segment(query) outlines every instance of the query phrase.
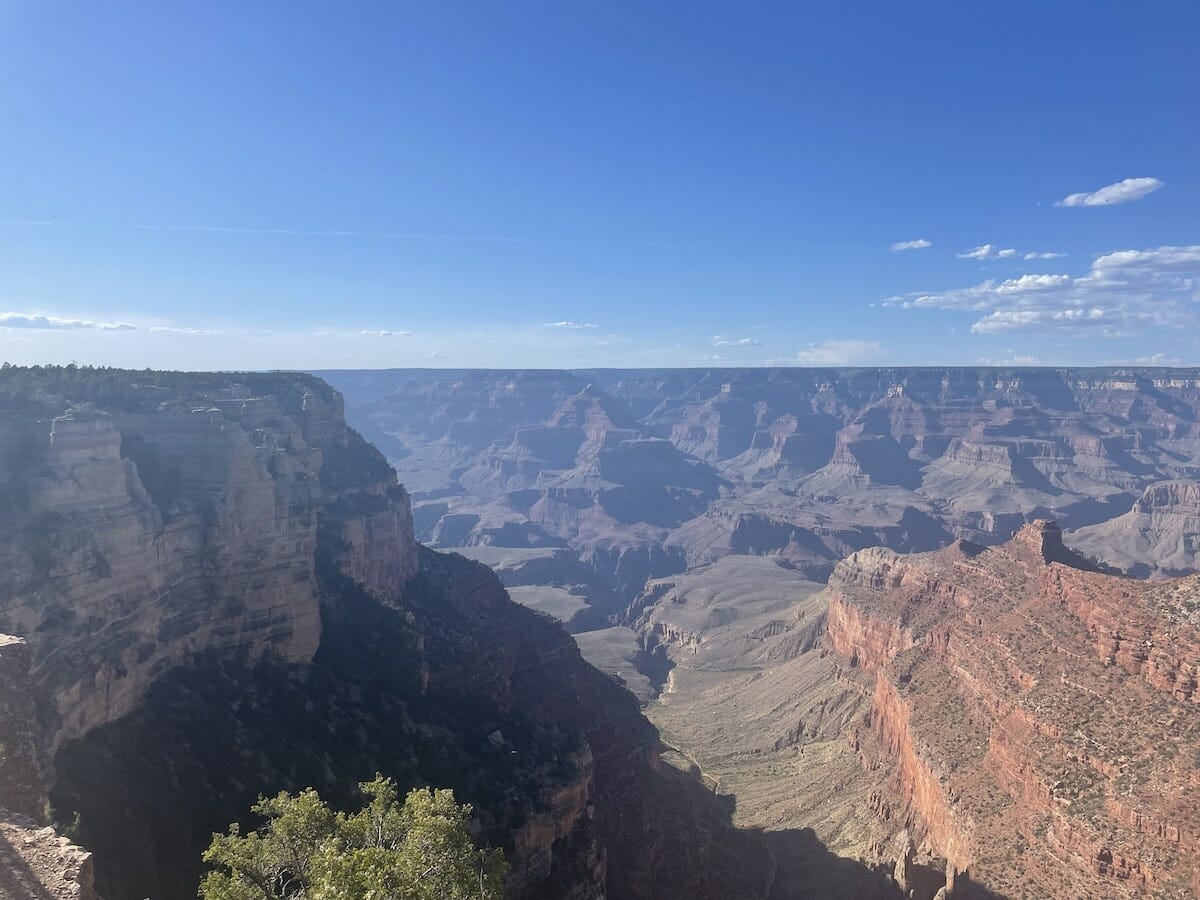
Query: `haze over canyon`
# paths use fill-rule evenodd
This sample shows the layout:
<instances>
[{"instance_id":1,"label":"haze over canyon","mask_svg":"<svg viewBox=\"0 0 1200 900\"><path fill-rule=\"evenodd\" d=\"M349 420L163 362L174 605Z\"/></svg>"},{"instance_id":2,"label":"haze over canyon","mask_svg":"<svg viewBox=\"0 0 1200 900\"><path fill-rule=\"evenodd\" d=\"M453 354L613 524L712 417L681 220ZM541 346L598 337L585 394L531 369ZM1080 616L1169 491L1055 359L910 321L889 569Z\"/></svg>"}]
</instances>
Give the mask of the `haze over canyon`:
<instances>
[{"instance_id":1,"label":"haze over canyon","mask_svg":"<svg viewBox=\"0 0 1200 900\"><path fill-rule=\"evenodd\" d=\"M337 805L377 771L410 785L447 785L475 807L474 836L506 853L512 898L1195 897L1200 889L1200 689L1200 580L1200 371L1172 369L387 370L222 375L7 367L0 378L0 710L0 895L119 900L192 897L209 835L241 820L257 794L313 786Z\"/></svg>"}]
</instances>

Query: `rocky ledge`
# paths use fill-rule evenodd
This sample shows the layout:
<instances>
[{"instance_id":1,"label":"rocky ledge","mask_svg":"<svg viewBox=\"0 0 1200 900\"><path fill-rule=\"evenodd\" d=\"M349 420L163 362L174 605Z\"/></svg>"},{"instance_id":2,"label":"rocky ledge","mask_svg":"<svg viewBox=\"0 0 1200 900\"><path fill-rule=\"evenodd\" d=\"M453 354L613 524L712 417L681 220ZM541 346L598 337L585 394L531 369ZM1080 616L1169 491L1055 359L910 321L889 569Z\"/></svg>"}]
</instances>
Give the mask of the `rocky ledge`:
<instances>
[{"instance_id":1,"label":"rocky ledge","mask_svg":"<svg viewBox=\"0 0 1200 900\"><path fill-rule=\"evenodd\" d=\"M1200 664L1200 576L1151 584L1099 573L1065 547L1056 524L1039 520L1020 530L1006 545L987 549L962 542L939 552L909 556L876 549L855 554L839 565L829 585L829 639L848 664L875 676L866 764L890 766L902 813L922 848L947 859L951 885L956 873L970 872L971 881L1002 896L1075 897L1194 896L1200 889L1200 778L1196 776L1200 723L1196 675Z\"/></svg>"}]
</instances>

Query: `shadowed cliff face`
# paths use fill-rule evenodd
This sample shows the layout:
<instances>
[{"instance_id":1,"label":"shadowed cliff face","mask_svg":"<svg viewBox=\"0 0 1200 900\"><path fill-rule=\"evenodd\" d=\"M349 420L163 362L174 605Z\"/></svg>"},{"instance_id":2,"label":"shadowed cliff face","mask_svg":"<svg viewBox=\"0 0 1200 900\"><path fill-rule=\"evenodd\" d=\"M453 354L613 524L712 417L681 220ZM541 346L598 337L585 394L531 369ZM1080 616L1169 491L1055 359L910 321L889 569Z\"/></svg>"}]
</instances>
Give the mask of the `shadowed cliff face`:
<instances>
[{"instance_id":1,"label":"shadowed cliff face","mask_svg":"<svg viewBox=\"0 0 1200 900\"><path fill-rule=\"evenodd\" d=\"M202 848L263 793L314 785L337 804L349 799L356 783L381 771L406 785L447 784L476 806L481 836L509 854L513 897L573 898L886 896L876 873L828 853L810 833L764 835L731 827L731 803L658 761L658 740L631 693L583 661L575 644L556 623L512 603L491 570L458 556L437 554L416 545L408 497L380 455L344 425L338 394L306 375L197 376L145 373L6 370L0 378L0 526L4 559L3 626L27 638L52 802L64 822L79 814L79 837L95 854L96 887L108 899L193 896ZM624 438L607 457L606 427L590 435L598 468L674 459L665 441L630 451ZM835 889L809 890L810 879L780 883L775 874L799 866ZM591 430L596 406L586 399L561 411ZM690 464L688 492L709 490L707 470Z\"/></svg>"},{"instance_id":2,"label":"shadowed cliff face","mask_svg":"<svg viewBox=\"0 0 1200 900\"><path fill-rule=\"evenodd\" d=\"M903 557L884 550L859 552L838 566L828 588L830 641L843 658L874 681L864 762L883 759L893 772L890 814L906 816L928 846L982 883L1006 896L1192 896L1200 880L1200 784L1195 775L1200 719L1196 713L1200 626L1199 577L1150 584L1099 574L1066 549L1054 523L1039 521L1025 527L1008 543L992 550L962 544L937 553Z\"/></svg>"}]
</instances>

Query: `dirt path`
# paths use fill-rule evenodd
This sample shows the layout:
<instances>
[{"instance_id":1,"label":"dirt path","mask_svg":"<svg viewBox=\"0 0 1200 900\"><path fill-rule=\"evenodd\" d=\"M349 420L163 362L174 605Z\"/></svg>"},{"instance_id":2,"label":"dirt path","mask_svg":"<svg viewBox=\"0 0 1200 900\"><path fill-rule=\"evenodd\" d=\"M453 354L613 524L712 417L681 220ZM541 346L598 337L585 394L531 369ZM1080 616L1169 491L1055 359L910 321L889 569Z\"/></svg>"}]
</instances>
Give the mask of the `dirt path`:
<instances>
[{"instance_id":1,"label":"dirt path","mask_svg":"<svg viewBox=\"0 0 1200 900\"><path fill-rule=\"evenodd\" d=\"M707 772L696 757L689 752L664 741L663 746L665 750L676 753L685 758L700 776L704 784L715 794L720 793L721 782L720 778Z\"/></svg>"}]
</instances>

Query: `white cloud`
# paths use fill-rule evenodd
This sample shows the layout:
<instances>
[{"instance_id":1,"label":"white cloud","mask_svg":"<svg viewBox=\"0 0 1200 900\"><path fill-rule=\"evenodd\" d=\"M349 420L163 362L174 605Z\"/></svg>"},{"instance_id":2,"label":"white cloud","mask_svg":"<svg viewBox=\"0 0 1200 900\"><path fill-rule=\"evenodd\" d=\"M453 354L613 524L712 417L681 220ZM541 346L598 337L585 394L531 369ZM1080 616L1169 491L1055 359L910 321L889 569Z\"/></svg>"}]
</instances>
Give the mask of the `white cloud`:
<instances>
[{"instance_id":1,"label":"white cloud","mask_svg":"<svg viewBox=\"0 0 1200 900\"><path fill-rule=\"evenodd\" d=\"M1196 325L1200 296L1200 245L1119 251L1095 258L1086 275L1076 277L1066 274L1031 274L1001 281L989 280L974 286L940 292L912 294L885 300L887 306L980 312L986 313L971 326L974 333L995 334L1023 331L1049 331L1067 334L1093 334L1112 337L1126 336L1148 327Z\"/></svg>"},{"instance_id":2,"label":"white cloud","mask_svg":"<svg viewBox=\"0 0 1200 900\"><path fill-rule=\"evenodd\" d=\"M164 326L153 326L146 330L152 333L182 334L186 335L205 336L214 336L222 333L214 330L191 328L183 328Z\"/></svg>"},{"instance_id":3,"label":"white cloud","mask_svg":"<svg viewBox=\"0 0 1200 900\"><path fill-rule=\"evenodd\" d=\"M928 248L932 246L932 242L923 238L914 240L896 242L890 245L891 252L900 252L904 251Z\"/></svg>"},{"instance_id":4,"label":"white cloud","mask_svg":"<svg viewBox=\"0 0 1200 900\"><path fill-rule=\"evenodd\" d=\"M714 336L712 340L713 347L754 347L761 346L761 342L753 337L735 338L726 338L719 336Z\"/></svg>"},{"instance_id":5,"label":"white cloud","mask_svg":"<svg viewBox=\"0 0 1200 900\"><path fill-rule=\"evenodd\" d=\"M1089 207L1121 204L1138 200L1163 187L1165 183L1155 178L1142 177L1144 178L1129 178L1103 187L1093 192L1083 192L1071 194L1054 205L1065 207Z\"/></svg>"},{"instance_id":6,"label":"white cloud","mask_svg":"<svg viewBox=\"0 0 1200 900\"><path fill-rule=\"evenodd\" d=\"M1093 270L1099 272L1101 277L1111 281L1120 277L1121 270L1133 270L1142 272L1153 271L1184 273L1188 275L1188 285L1192 286L1192 278L1197 277L1200 270L1200 244L1189 246L1167 246L1139 251L1131 250L1117 251L1097 257L1093 264Z\"/></svg>"},{"instance_id":7,"label":"white cloud","mask_svg":"<svg viewBox=\"0 0 1200 900\"><path fill-rule=\"evenodd\" d=\"M37 314L13 313L0 313L0 328L14 328L48 330L68 330L83 329L135 331L137 326L121 322L109 322L69 319Z\"/></svg>"},{"instance_id":8,"label":"white cloud","mask_svg":"<svg viewBox=\"0 0 1200 900\"><path fill-rule=\"evenodd\" d=\"M388 337L393 336L411 336L413 332L409 331L373 330L367 329L369 330L362 330L360 335L367 336L384 336Z\"/></svg>"},{"instance_id":9,"label":"white cloud","mask_svg":"<svg viewBox=\"0 0 1200 900\"><path fill-rule=\"evenodd\" d=\"M566 320L562 321L545 323L545 327L549 327L573 329L594 329L600 327L596 324L587 322L581 323L577 323L573 321Z\"/></svg>"},{"instance_id":10,"label":"white cloud","mask_svg":"<svg viewBox=\"0 0 1200 900\"><path fill-rule=\"evenodd\" d=\"M983 260L997 258L1011 258L1017 256L1017 251L1012 248L1000 248L988 243L960 253L958 254L958 258Z\"/></svg>"},{"instance_id":11,"label":"white cloud","mask_svg":"<svg viewBox=\"0 0 1200 900\"><path fill-rule=\"evenodd\" d=\"M1048 364L1038 357L1030 355L1013 355L1010 349L1008 358L1000 359L994 359L983 357L976 359L975 364L986 366L1044 366Z\"/></svg>"},{"instance_id":12,"label":"white cloud","mask_svg":"<svg viewBox=\"0 0 1200 900\"><path fill-rule=\"evenodd\" d=\"M1055 252L1038 252L1034 251L1025 253L1023 258L1026 260L1045 260L1061 258L1067 254Z\"/></svg>"},{"instance_id":13,"label":"white cloud","mask_svg":"<svg viewBox=\"0 0 1200 900\"><path fill-rule=\"evenodd\" d=\"M820 342L814 342L796 355L795 362L802 365L825 366L838 366L865 363L877 358L883 349L877 341L850 339L839 340L834 339Z\"/></svg>"}]
</instances>

